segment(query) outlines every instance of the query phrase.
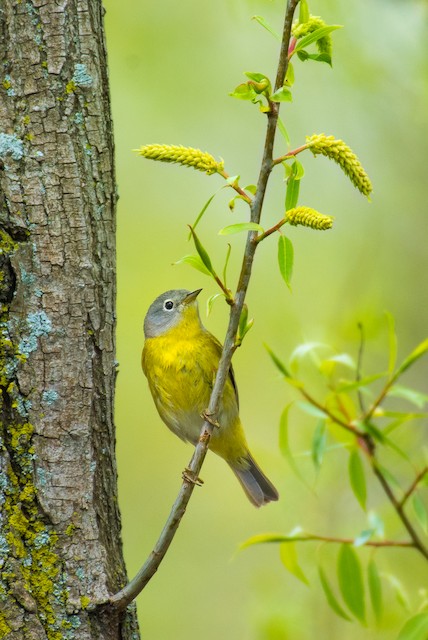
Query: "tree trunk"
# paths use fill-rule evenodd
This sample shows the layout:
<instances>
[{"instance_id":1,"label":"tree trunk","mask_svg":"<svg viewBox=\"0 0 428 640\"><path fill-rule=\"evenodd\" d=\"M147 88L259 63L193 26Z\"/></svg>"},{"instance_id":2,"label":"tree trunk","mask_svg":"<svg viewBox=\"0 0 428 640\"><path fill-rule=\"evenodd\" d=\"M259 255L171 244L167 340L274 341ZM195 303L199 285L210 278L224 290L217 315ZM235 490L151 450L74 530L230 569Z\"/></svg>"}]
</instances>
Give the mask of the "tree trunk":
<instances>
[{"instance_id":1,"label":"tree trunk","mask_svg":"<svg viewBox=\"0 0 428 640\"><path fill-rule=\"evenodd\" d=\"M101 0L1 0L0 9L0 207L0 330L1 425L0 430L0 638L30 640L96 639L127 640L139 638L134 609L116 618L109 607L97 607L126 582L120 535L113 414L115 371L115 188L112 133Z\"/></svg>"}]
</instances>

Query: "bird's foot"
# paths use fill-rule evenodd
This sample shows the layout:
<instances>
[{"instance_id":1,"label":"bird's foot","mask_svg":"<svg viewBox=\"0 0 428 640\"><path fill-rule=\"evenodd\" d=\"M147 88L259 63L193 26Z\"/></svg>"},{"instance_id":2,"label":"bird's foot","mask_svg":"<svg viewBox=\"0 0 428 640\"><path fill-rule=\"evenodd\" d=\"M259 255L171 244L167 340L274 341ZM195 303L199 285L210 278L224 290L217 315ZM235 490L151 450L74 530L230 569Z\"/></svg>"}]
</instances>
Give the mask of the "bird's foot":
<instances>
[{"instance_id":1,"label":"bird's foot","mask_svg":"<svg viewBox=\"0 0 428 640\"><path fill-rule=\"evenodd\" d=\"M204 481L198 477L196 475L192 470L186 467L182 473L182 479L185 481L198 486L202 486L204 483Z\"/></svg>"},{"instance_id":2,"label":"bird's foot","mask_svg":"<svg viewBox=\"0 0 428 640\"><path fill-rule=\"evenodd\" d=\"M214 414L209 413L208 411L204 411L201 416L202 418L208 422L208 423L217 428L220 428L220 426L219 422L215 419L213 417Z\"/></svg>"}]
</instances>

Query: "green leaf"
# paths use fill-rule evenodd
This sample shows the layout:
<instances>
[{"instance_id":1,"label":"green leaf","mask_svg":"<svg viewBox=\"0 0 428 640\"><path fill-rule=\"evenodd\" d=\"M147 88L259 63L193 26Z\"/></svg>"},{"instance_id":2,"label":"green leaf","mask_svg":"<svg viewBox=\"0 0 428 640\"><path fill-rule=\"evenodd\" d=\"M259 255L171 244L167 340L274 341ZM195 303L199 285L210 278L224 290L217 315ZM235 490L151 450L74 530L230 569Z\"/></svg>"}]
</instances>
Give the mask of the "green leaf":
<instances>
[{"instance_id":1,"label":"green leaf","mask_svg":"<svg viewBox=\"0 0 428 640\"><path fill-rule=\"evenodd\" d=\"M323 62L328 64L332 67L332 62L331 55L325 52L321 53L314 54L310 54L305 50L297 50L297 54L300 60L305 61L309 59L319 62Z\"/></svg>"},{"instance_id":2,"label":"green leaf","mask_svg":"<svg viewBox=\"0 0 428 640\"><path fill-rule=\"evenodd\" d=\"M315 467L316 471L319 471L322 463L324 454L326 447L327 438L325 433L326 425L325 420L321 419L318 423L313 434L311 456L312 454L312 460Z\"/></svg>"},{"instance_id":3,"label":"green leaf","mask_svg":"<svg viewBox=\"0 0 428 640\"><path fill-rule=\"evenodd\" d=\"M304 168L302 164L299 160L295 159L292 164L293 177L297 180L301 180L304 176L305 173Z\"/></svg>"},{"instance_id":4,"label":"green leaf","mask_svg":"<svg viewBox=\"0 0 428 640\"><path fill-rule=\"evenodd\" d=\"M390 388L388 392L388 396L399 397L407 400L417 406L418 408L423 409L425 405L428 401L428 395L411 388L406 387L401 385L395 385Z\"/></svg>"},{"instance_id":5,"label":"green leaf","mask_svg":"<svg viewBox=\"0 0 428 640\"><path fill-rule=\"evenodd\" d=\"M223 269L223 282L226 288L227 286L227 269L231 252L231 246L228 242L228 249L227 249L225 261Z\"/></svg>"},{"instance_id":6,"label":"green leaf","mask_svg":"<svg viewBox=\"0 0 428 640\"><path fill-rule=\"evenodd\" d=\"M261 73L255 72L244 72L245 75L250 79L258 83L264 81L262 80L267 80L270 82L268 77L265 75Z\"/></svg>"},{"instance_id":7,"label":"green leaf","mask_svg":"<svg viewBox=\"0 0 428 640\"><path fill-rule=\"evenodd\" d=\"M288 87L292 87L294 83L295 79L293 63L289 62L287 68L286 77L285 75L284 85Z\"/></svg>"},{"instance_id":8,"label":"green leaf","mask_svg":"<svg viewBox=\"0 0 428 640\"><path fill-rule=\"evenodd\" d=\"M427 640L428 636L428 611L422 611L409 619L405 624L397 637L397 640Z\"/></svg>"},{"instance_id":9,"label":"green leaf","mask_svg":"<svg viewBox=\"0 0 428 640\"><path fill-rule=\"evenodd\" d=\"M303 24L309 21L310 15L307 0L300 0L299 20L299 24Z\"/></svg>"},{"instance_id":10,"label":"green leaf","mask_svg":"<svg viewBox=\"0 0 428 640\"><path fill-rule=\"evenodd\" d=\"M291 532L290 534L286 535L279 533L263 533L252 536L239 545L240 550L259 544L274 543L293 543L299 541L304 541L318 539L304 532L298 527Z\"/></svg>"},{"instance_id":11,"label":"green leaf","mask_svg":"<svg viewBox=\"0 0 428 640\"><path fill-rule=\"evenodd\" d=\"M279 130L281 134L285 140L288 146L290 145L290 138L287 130L284 123L280 117L278 117L277 125Z\"/></svg>"},{"instance_id":12,"label":"green leaf","mask_svg":"<svg viewBox=\"0 0 428 640\"><path fill-rule=\"evenodd\" d=\"M282 413L280 418L279 433L279 447L282 454L286 459L289 463L290 467L297 477L305 484L306 483L299 470L296 464L292 453L289 445L288 430L288 416L292 403L291 403L285 407Z\"/></svg>"},{"instance_id":13,"label":"green leaf","mask_svg":"<svg viewBox=\"0 0 428 640\"><path fill-rule=\"evenodd\" d=\"M296 547L295 543L291 542L283 542L279 548L281 561L287 570L298 579L305 584L310 585L298 562Z\"/></svg>"},{"instance_id":14,"label":"green leaf","mask_svg":"<svg viewBox=\"0 0 428 640\"><path fill-rule=\"evenodd\" d=\"M244 187L244 191L247 191L252 194L255 195L257 191L257 185L253 184L250 184Z\"/></svg>"},{"instance_id":15,"label":"green leaf","mask_svg":"<svg viewBox=\"0 0 428 640\"><path fill-rule=\"evenodd\" d=\"M319 575L322 587L328 603L334 612L340 617L348 621L352 619L348 616L340 605L334 594L326 576L326 575L321 566L319 566Z\"/></svg>"},{"instance_id":16,"label":"green leaf","mask_svg":"<svg viewBox=\"0 0 428 640\"><path fill-rule=\"evenodd\" d=\"M258 231L263 234L264 230L259 224L252 222L241 222L243 223L238 223L231 225L226 226L219 231L219 235L229 235L238 233L246 231Z\"/></svg>"},{"instance_id":17,"label":"green leaf","mask_svg":"<svg viewBox=\"0 0 428 640\"><path fill-rule=\"evenodd\" d=\"M291 280L293 267L293 263L294 253L293 246L290 240L285 236L281 234L279 237L278 246L278 261L280 272L288 288L291 289Z\"/></svg>"},{"instance_id":18,"label":"green leaf","mask_svg":"<svg viewBox=\"0 0 428 640\"><path fill-rule=\"evenodd\" d=\"M255 15L251 18L256 21L270 33L279 41L281 41L281 37L269 24L262 16L258 15Z\"/></svg>"},{"instance_id":19,"label":"green leaf","mask_svg":"<svg viewBox=\"0 0 428 640\"><path fill-rule=\"evenodd\" d=\"M193 228L189 225L190 230L194 241L195 247L203 263L208 271L212 275L216 275L214 270L208 253L203 246L196 234Z\"/></svg>"},{"instance_id":20,"label":"green leaf","mask_svg":"<svg viewBox=\"0 0 428 640\"><path fill-rule=\"evenodd\" d=\"M252 86L248 83L242 83L236 87L232 93L228 94L232 97L243 100L248 100L253 101L257 96Z\"/></svg>"},{"instance_id":21,"label":"green leaf","mask_svg":"<svg viewBox=\"0 0 428 640\"><path fill-rule=\"evenodd\" d=\"M252 319L248 321L248 306L244 303L241 313L239 321L238 330L237 336L238 344L241 344L245 336L254 324L254 320Z\"/></svg>"},{"instance_id":22,"label":"green leaf","mask_svg":"<svg viewBox=\"0 0 428 640\"><path fill-rule=\"evenodd\" d=\"M195 229L198 224L206 211L214 198L220 190L218 190L212 195L204 205L200 212L199 213L193 225L193 229ZM189 240L191 236L191 232L189 235Z\"/></svg>"},{"instance_id":23,"label":"green leaf","mask_svg":"<svg viewBox=\"0 0 428 640\"><path fill-rule=\"evenodd\" d=\"M302 359L308 355L314 355L318 349L332 349L329 345L319 342L312 341L310 342L306 342L299 345L295 348L290 356L289 361L290 369L297 373L299 363Z\"/></svg>"},{"instance_id":24,"label":"green leaf","mask_svg":"<svg viewBox=\"0 0 428 640\"><path fill-rule=\"evenodd\" d=\"M319 408L315 406L309 402L303 401L299 401L298 404L299 408L309 415L310 415L319 419L325 419L327 416L327 414Z\"/></svg>"},{"instance_id":25,"label":"green leaf","mask_svg":"<svg viewBox=\"0 0 428 640\"><path fill-rule=\"evenodd\" d=\"M297 43L295 49L296 52L301 50L329 34L335 30L342 28L342 25L328 25L315 30L315 31L300 39Z\"/></svg>"},{"instance_id":26,"label":"green leaf","mask_svg":"<svg viewBox=\"0 0 428 640\"><path fill-rule=\"evenodd\" d=\"M186 263L206 275L211 276L210 271L206 268L199 255L186 255L177 261L172 264L177 265Z\"/></svg>"},{"instance_id":27,"label":"green leaf","mask_svg":"<svg viewBox=\"0 0 428 640\"><path fill-rule=\"evenodd\" d=\"M422 499L418 493L415 493L412 499L412 506L416 517L422 529L427 536L428 534L428 514L424 503Z\"/></svg>"},{"instance_id":28,"label":"green leaf","mask_svg":"<svg viewBox=\"0 0 428 640\"><path fill-rule=\"evenodd\" d=\"M349 476L352 489L356 498L364 511L366 508L366 502L367 494L365 474L363 465L359 454L357 450L352 450L350 453L348 468Z\"/></svg>"},{"instance_id":29,"label":"green leaf","mask_svg":"<svg viewBox=\"0 0 428 640\"><path fill-rule=\"evenodd\" d=\"M384 522L380 517L375 511L371 510L368 514L367 518L369 524L371 528L374 532L374 534L380 538L384 538Z\"/></svg>"},{"instance_id":30,"label":"green leaf","mask_svg":"<svg viewBox=\"0 0 428 640\"><path fill-rule=\"evenodd\" d=\"M285 207L286 211L290 210L296 206L298 201L300 186L300 180L295 177L292 173L287 179L287 183L285 203ZM294 162L292 166L295 164Z\"/></svg>"},{"instance_id":31,"label":"green leaf","mask_svg":"<svg viewBox=\"0 0 428 640\"><path fill-rule=\"evenodd\" d=\"M345 602L352 613L364 624L365 622L365 612L364 589L361 566L357 555L351 546L347 544L343 544L339 550L337 571L340 589Z\"/></svg>"},{"instance_id":32,"label":"green leaf","mask_svg":"<svg viewBox=\"0 0 428 640\"><path fill-rule=\"evenodd\" d=\"M370 375L360 379L361 380L349 382L345 380L338 385L337 390L339 393L348 392L358 389L371 386L369 385L371 384L379 379L388 375L386 372L382 372L382 373Z\"/></svg>"},{"instance_id":33,"label":"green leaf","mask_svg":"<svg viewBox=\"0 0 428 640\"><path fill-rule=\"evenodd\" d=\"M273 362L282 375L283 375L287 378L291 378L292 377L287 369L285 365L274 353L268 346L267 344L264 344L264 346L271 358Z\"/></svg>"},{"instance_id":34,"label":"green leaf","mask_svg":"<svg viewBox=\"0 0 428 640\"><path fill-rule=\"evenodd\" d=\"M271 101L276 102L291 102L292 100L292 95L291 91L284 86L282 87L281 87L273 93L271 94L270 99Z\"/></svg>"},{"instance_id":35,"label":"green leaf","mask_svg":"<svg viewBox=\"0 0 428 640\"><path fill-rule=\"evenodd\" d=\"M394 318L391 313L385 312L386 317L388 326L388 334L389 354L389 358L388 373L392 376L396 365L397 353L397 336L395 330L395 322Z\"/></svg>"},{"instance_id":36,"label":"green leaf","mask_svg":"<svg viewBox=\"0 0 428 640\"><path fill-rule=\"evenodd\" d=\"M405 611L410 612L410 605L408 596L400 581L395 576L391 574L383 573L382 575L388 580L394 592L397 602L402 606Z\"/></svg>"},{"instance_id":37,"label":"green leaf","mask_svg":"<svg viewBox=\"0 0 428 640\"><path fill-rule=\"evenodd\" d=\"M376 620L379 623L382 617L383 609L382 584L377 566L373 558L369 561L368 568L368 584L371 603Z\"/></svg>"},{"instance_id":38,"label":"green leaf","mask_svg":"<svg viewBox=\"0 0 428 640\"><path fill-rule=\"evenodd\" d=\"M425 354L428 350L428 337L414 349L410 354L403 362L398 369L395 375L394 374L394 379L396 379L406 371L411 365Z\"/></svg>"},{"instance_id":39,"label":"green leaf","mask_svg":"<svg viewBox=\"0 0 428 640\"><path fill-rule=\"evenodd\" d=\"M216 299L223 296L225 294L220 293L216 293L216 294L210 296L207 301L206 306L206 315L209 316L212 310L213 305Z\"/></svg>"}]
</instances>

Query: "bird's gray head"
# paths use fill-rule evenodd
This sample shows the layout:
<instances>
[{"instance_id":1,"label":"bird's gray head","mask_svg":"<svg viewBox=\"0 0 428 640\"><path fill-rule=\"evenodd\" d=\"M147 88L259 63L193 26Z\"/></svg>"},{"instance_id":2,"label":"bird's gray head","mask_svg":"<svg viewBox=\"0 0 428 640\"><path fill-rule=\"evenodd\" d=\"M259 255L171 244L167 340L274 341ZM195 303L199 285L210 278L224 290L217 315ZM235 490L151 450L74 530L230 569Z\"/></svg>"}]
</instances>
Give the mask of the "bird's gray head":
<instances>
[{"instance_id":1,"label":"bird's gray head","mask_svg":"<svg viewBox=\"0 0 428 640\"><path fill-rule=\"evenodd\" d=\"M202 289L196 290L192 292L182 289L170 290L162 294L156 298L149 308L144 321L144 333L146 338L150 338L160 336L179 323L185 313L191 312L192 316L199 321L198 307L196 299Z\"/></svg>"}]
</instances>

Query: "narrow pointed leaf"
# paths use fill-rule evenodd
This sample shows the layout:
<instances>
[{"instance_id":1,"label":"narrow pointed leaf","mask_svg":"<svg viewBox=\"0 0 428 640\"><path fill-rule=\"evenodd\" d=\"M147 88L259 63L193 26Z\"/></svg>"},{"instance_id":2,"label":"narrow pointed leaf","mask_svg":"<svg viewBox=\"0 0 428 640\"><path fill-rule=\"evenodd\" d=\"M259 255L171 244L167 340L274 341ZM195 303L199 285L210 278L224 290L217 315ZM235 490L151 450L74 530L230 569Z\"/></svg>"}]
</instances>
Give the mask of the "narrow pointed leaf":
<instances>
[{"instance_id":1,"label":"narrow pointed leaf","mask_svg":"<svg viewBox=\"0 0 428 640\"><path fill-rule=\"evenodd\" d=\"M270 33L280 42L281 38L279 34L275 31L263 17L259 15L255 15L251 18L256 21Z\"/></svg>"},{"instance_id":2,"label":"narrow pointed leaf","mask_svg":"<svg viewBox=\"0 0 428 640\"><path fill-rule=\"evenodd\" d=\"M382 585L377 566L373 558L368 563L368 584L371 603L376 620L379 623L382 617L383 609Z\"/></svg>"},{"instance_id":3,"label":"narrow pointed leaf","mask_svg":"<svg viewBox=\"0 0 428 640\"><path fill-rule=\"evenodd\" d=\"M357 450L353 450L350 454L348 468L349 475L351 486L355 496L363 509L364 511L366 508L366 504L367 492L365 474L363 464Z\"/></svg>"},{"instance_id":4,"label":"narrow pointed leaf","mask_svg":"<svg viewBox=\"0 0 428 640\"><path fill-rule=\"evenodd\" d=\"M293 246L291 242L286 236L280 235L278 243L278 261L280 272L286 284L289 289L291 288L291 280L293 268L294 253Z\"/></svg>"},{"instance_id":5,"label":"narrow pointed leaf","mask_svg":"<svg viewBox=\"0 0 428 640\"><path fill-rule=\"evenodd\" d=\"M312 443L312 450L311 452L313 464L314 464L316 471L319 471L323 460L327 440L325 431L326 425L325 420L321 419L318 423L314 432Z\"/></svg>"},{"instance_id":6,"label":"narrow pointed leaf","mask_svg":"<svg viewBox=\"0 0 428 640\"><path fill-rule=\"evenodd\" d=\"M388 392L388 396L399 397L407 400L422 410L428 401L428 395L411 388L406 387L401 385L395 385L390 388Z\"/></svg>"},{"instance_id":7,"label":"narrow pointed leaf","mask_svg":"<svg viewBox=\"0 0 428 640\"><path fill-rule=\"evenodd\" d=\"M347 621L351 621L351 619L346 613L339 603L331 587L326 575L321 566L319 568L319 575L322 587L328 603L333 611L340 617Z\"/></svg>"},{"instance_id":8,"label":"narrow pointed leaf","mask_svg":"<svg viewBox=\"0 0 428 640\"><path fill-rule=\"evenodd\" d=\"M211 276L210 271L206 267L199 256L200 255L186 255L177 261L172 264L176 265L183 264L188 264L199 271L206 275Z\"/></svg>"},{"instance_id":9,"label":"narrow pointed leaf","mask_svg":"<svg viewBox=\"0 0 428 640\"><path fill-rule=\"evenodd\" d=\"M216 195L219 191L219 190L213 194L204 205L193 224L193 229L195 229L198 224L206 211ZM191 232L189 235L189 240L191 237Z\"/></svg>"},{"instance_id":10,"label":"narrow pointed leaf","mask_svg":"<svg viewBox=\"0 0 428 640\"><path fill-rule=\"evenodd\" d=\"M241 222L243 223L238 223L231 225L226 226L219 231L219 235L229 235L247 231L258 231L263 234L264 230L259 224L251 222Z\"/></svg>"},{"instance_id":11,"label":"narrow pointed leaf","mask_svg":"<svg viewBox=\"0 0 428 640\"><path fill-rule=\"evenodd\" d=\"M303 49L313 43L324 37L335 30L342 28L342 25L330 25L328 26L321 27L304 37L299 40L295 48L295 51L299 51Z\"/></svg>"},{"instance_id":12,"label":"narrow pointed leaf","mask_svg":"<svg viewBox=\"0 0 428 640\"><path fill-rule=\"evenodd\" d=\"M288 146L290 145L290 138L286 127L283 121L279 116L278 119L277 125L279 130L281 134L285 140Z\"/></svg>"},{"instance_id":13,"label":"narrow pointed leaf","mask_svg":"<svg viewBox=\"0 0 428 640\"><path fill-rule=\"evenodd\" d=\"M296 178L292 172L287 180L286 196L285 203L285 207L286 211L290 210L296 206L298 201L300 186L300 180Z\"/></svg>"},{"instance_id":14,"label":"narrow pointed leaf","mask_svg":"<svg viewBox=\"0 0 428 640\"><path fill-rule=\"evenodd\" d=\"M298 562L297 552L295 543L291 542L286 542L281 544L280 545L280 557L281 561L287 570L298 579L305 584L310 585L305 575Z\"/></svg>"},{"instance_id":15,"label":"narrow pointed leaf","mask_svg":"<svg viewBox=\"0 0 428 640\"><path fill-rule=\"evenodd\" d=\"M395 321L393 316L388 312L385 313L386 316L388 327L389 358L389 362L388 369L390 375L392 375L394 371L396 365L397 353L397 336L395 330Z\"/></svg>"},{"instance_id":16,"label":"narrow pointed leaf","mask_svg":"<svg viewBox=\"0 0 428 640\"><path fill-rule=\"evenodd\" d=\"M409 598L402 584L398 578L391 574L383 573L382 575L388 580L394 592L397 601L406 612L410 612L411 608L410 605Z\"/></svg>"},{"instance_id":17,"label":"narrow pointed leaf","mask_svg":"<svg viewBox=\"0 0 428 640\"><path fill-rule=\"evenodd\" d=\"M225 294L220 293L216 293L208 298L206 305L206 315L209 316L212 310L213 305L216 299L223 296Z\"/></svg>"},{"instance_id":18,"label":"narrow pointed leaf","mask_svg":"<svg viewBox=\"0 0 428 640\"><path fill-rule=\"evenodd\" d=\"M300 0L299 20L299 24L303 24L309 21L310 15L307 0Z\"/></svg>"},{"instance_id":19,"label":"narrow pointed leaf","mask_svg":"<svg viewBox=\"0 0 428 640\"><path fill-rule=\"evenodd\" d=\"M297 477L305 484L306 483L299 470L295 462L294 457L292 453L289 445L288 428L288 416L292 403L291 403L285 407L282 413L280 418L279 435L279 447L282 454L288 462L290 467Z\"/></svg>"},{"instance_id":20,"label":"narrow pointed leaf","mask_svg":"<svg viewBox=\"0 0 428 640\"><path fill-rule=\"evenodd\" d=\"M195 232L193 228L189 225L195 246L196 249L203 263L210 274L214 275L215 272L212 266L211 260L208 253L203 246Z\"/></svg>"},{"instance_id":21,"label":"narrow pointed leaf","mask_svg":"<svg viewBox=\"0 0 428 640\"><path fill-rule=\"evenodd\" d=\"M364 625L365 622L365 611L364 588L361 566L356 553L350 545L343 544L339 550L337 567L339 584L343 598L349 609Z\"/></svg>"},{"instance_id":22,"label":"narrow pointed leaf","mask_svg":"<svg viewBox=\"0 0 428 640\"><path fill-rule=\"evenodd\" d=\"M412 499L412 505L414 512L419 524L426 535L428 535L428 515L427 510L423 501L419 494L420 493L415 493Z\"/></svg>"},{"instance_id":23,"label":"narrow pointed leaf","mask_svg":"<svg viewBox=\"0 0 428 640\"><path fill-rule=\"evenodd\" d=\"M397 637L397 640L427 640L428 636L428 611L422 611L409 619L405 624Z\"/></svg>"},{"instance_id":24,"label":"narrow pointed leaf","mask_svg":"<svg viewBox=\"0 0 428 640\"><path fill-rule=\"evenodd\" d=\"M371 529L369 529L361 532L354 541L353 546L357 548L363 546L371 539L375 532Z\"/></svg>"},{"instance_id":25,"label":"narrow pointed leaf","mask_svg":"<svg viewBox=\"0 0 428 640\"><path fill-rule=\"evenodd\" d=\"M264 344L265 348L270 356L273 362L277 368L281 373L283 375L287 378L291 378L291 376L285 365L274 353L268 346L269 345Z\"/></svg>"},{"instance_id":26,"label":"narrow pointed leaf","mask_svg":"<svg viewBox=\"0 0 428 640\"><path fill-rule=\"evenodd\" d=\"M400 375L406 371L413 363L424 355L428 350L428 338L427 338L415 348L403 362L398 369L394 377L396 379Z\"/></svg>"}]
</instances>

